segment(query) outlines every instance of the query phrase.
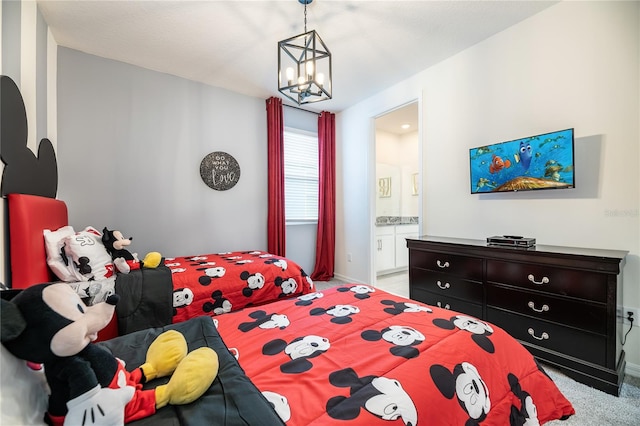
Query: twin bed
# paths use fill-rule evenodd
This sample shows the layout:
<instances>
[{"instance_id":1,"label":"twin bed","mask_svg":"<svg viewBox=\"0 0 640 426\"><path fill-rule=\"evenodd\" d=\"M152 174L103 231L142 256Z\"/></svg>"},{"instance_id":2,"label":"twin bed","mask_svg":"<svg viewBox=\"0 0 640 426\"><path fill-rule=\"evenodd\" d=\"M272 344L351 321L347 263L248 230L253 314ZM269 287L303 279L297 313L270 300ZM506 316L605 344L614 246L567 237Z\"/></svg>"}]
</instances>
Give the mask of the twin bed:
<instances>
[{"instance_id":1,"label":"twin bed","mask_svg":"<svg viewBox=\"0 0 640 426\"><path fill-rule=\"evenodd\" d=\"M298 296L310 292L314 284L301 267L293 261L258 250L208 254L200 254L167 259L157 268L142 268L133 270L127 274L116 274L115 289L122 299L118 306L116 319L101 335L101 340L151 327L156 327L179 322L201 315L217 315L248 306L264 304L281 298ZM8 194L12 288L24 288L37 283L62 280L61 274L56 275L48 263L48 254L43 241L43 234L46 229L52 235L70 227L68 223L68 212L66 204L58 199L22 194ZM76 233L81 243L74 245L74 258L88 257L93 270L116 271L112 265L103 266L106 249L99 249L100 235L93 239L87 229ZM97 286L110 281L97 279L92 285ZM64 269L62 264L56 271Z\"/></svg>"},{"instance_id":2,"label":"twin bed","mask_svg":"<svg viewBox=\"0 0 640 426\"><path fill-rule=\"evenodd\" d=\"M177 328L186 335L191 350L204 345L214 348L220 356L220 373L209 390L197 401L186 406L168 406L135 424L316 425L327 424L396 425L492 424L533 425L572 416L574 409L526 349L504 331L478 319L397 296L366 285L349 284L317 292L304 272L293 278L282 274L297 267L294 262L256 250L223 254L205 259L193 256L166 260L161 267L116 277L116 292L121 295L122 305L137 308L124 321L127 334L100 343L133 368L141 364L149 342L166 328ZM13 283L34 283L53 280L44 260L42 229L66 225L66 206L58 200L9 195L9 214ZM195 270L208 300L203 302L195 293L190 304L173 298L186 287L175 278L181 273L171 269ZM236 276L235 287L220 289L214 271L205 272L209 268L225 268L224 276ZM29 258L31 264L43 263L33 270L17 272L14 256ZM35 205L43 219L18 220L15 216L27 214ZM150 315L159 299L162 311L170 308L171 316ZM147 298L147 287L154 287L157 294ZM261 265L262 271L250 271L250 265ZM252 299L268 288L264 299ZM149 286L150 280L158 279L161 286ZM65 214L48 212L62 207ZM27 204L15 200L29 198ZM150 273L161 277L144 277ZM118 314L120 324L124 315Z\"/></svg>"}]
</instances>

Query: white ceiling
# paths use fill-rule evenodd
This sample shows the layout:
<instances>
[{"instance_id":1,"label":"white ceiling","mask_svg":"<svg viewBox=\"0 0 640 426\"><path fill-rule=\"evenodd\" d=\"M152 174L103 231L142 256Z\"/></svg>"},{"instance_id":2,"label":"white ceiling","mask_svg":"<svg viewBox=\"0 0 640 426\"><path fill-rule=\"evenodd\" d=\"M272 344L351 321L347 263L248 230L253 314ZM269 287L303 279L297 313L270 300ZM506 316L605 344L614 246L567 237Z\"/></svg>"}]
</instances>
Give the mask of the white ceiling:
<instances>
[{"instance_id":1,"label":"white ceiling","mask_svg":"<svg viewBox=\"0 0 640 426\"><path fill-rule=\"evenodd\" d=\"M419 107L418 102L412 102L412 103L399 107L380 116L375 118L375 126L376 130L380 130L398 135L406 134L419 131Z\"/></svg>"},{"instance_id":2,"label":"white ceiling","mask_svg":"<svg viewBox=\"0 0 640 426\"><path fill-rule=\"evenodd\" d=\"M251 96L265 98L279 94L277 90L277 42L304 32L304 6L297 0L246 0L170 1L163 0L123 1L72 0L68 1L38 0L39 7L56 41L62 46L201 82ZM429 1L362 1L314 0L307 8L307 29L317 31L332 53L333 79L333 99L303 106L307 109L338 112L547 8L557 1Z\"/></svg>"}]
</instances>

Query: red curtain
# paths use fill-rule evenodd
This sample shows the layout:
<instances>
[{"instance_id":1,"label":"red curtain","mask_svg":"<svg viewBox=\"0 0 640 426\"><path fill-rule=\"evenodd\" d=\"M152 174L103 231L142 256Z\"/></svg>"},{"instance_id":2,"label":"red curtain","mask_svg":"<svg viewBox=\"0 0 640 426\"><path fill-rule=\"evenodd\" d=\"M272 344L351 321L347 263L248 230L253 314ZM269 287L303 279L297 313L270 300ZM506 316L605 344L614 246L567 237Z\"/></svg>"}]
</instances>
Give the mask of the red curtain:
<instances>
[{"instance_id":1,"label":"red curtain","mask_svg":"<svg viewBox=\"0 0 640 426\"><path fill-rule=\"evenodd\" d=\"M316 258L314 270L311 276L312 280L325 281L331 279L334 275L335 245L335 115L326 111L321 113L318 119L319 165L319 210L316 249Z\"/></svg>"},{"instance_id":2,"label":"red curtain","mask_svg":"<svg viewBox=\"0 0 640 426\"><path fill-rule=\"evenodd\" d=\"M283 133L284 125L282 100L276 97L272 97L266 100L267 118L268 146L268 213L267 224L268 252L280 256L285 256L285 241L286 237L285 218L284 175L284 164Z\"/></svg>"}]
</instances>

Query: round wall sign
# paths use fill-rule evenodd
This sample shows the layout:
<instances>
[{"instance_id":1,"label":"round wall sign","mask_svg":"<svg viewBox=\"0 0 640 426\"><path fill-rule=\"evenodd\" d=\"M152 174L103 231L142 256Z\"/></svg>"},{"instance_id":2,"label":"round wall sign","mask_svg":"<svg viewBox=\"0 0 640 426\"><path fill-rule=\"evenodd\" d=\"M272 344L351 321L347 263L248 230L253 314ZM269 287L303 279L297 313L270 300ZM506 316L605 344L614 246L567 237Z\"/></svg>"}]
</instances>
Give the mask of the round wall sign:
<instances>
[{"instance_id":1,"label":"round wall sign","mask_svg":"<svg viewBox=\"0 0 640 426\"><path fill-rule=\"evenodd\" d=\"M206 185L215 190L221 191L231 189L239 181L240 175L240 166L233 156L224 152L217 151L209 154L204 157L200 165L200 171L201 177Z\"/></svg>"}]
</instances>

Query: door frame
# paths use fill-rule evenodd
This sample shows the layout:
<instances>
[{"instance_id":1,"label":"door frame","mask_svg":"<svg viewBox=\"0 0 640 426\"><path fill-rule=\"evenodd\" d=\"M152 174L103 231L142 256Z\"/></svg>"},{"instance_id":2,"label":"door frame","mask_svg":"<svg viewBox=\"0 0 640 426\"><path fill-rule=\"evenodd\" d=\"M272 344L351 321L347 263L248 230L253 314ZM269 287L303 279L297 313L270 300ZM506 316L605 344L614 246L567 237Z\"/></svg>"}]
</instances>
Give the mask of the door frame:
<instances>
[{"instance_id":1,"label":"door frame","mask_svg":"<svg viewBox=\"0 0 640 426\"><path fill-rule=\"evenodd\" d=\"M423 235L424 224L423 209L424 198L423 169L423 123L422 100L419 96L376 114L371 117L372 139L370 143L370 151L372 154L370 157L370 182L375 182L370 187L370 215L369 219L370 227L370 261L369 282L375 287L377 283L376 262L376 210L377 196L376 167L377 160L376 149L376 120L381 117L399 109L414 103L418 104L418 115L417 119L418 127L418 180L419 184L418 201L418 225L419 235Z\"/></svg>"}]
</instances>

